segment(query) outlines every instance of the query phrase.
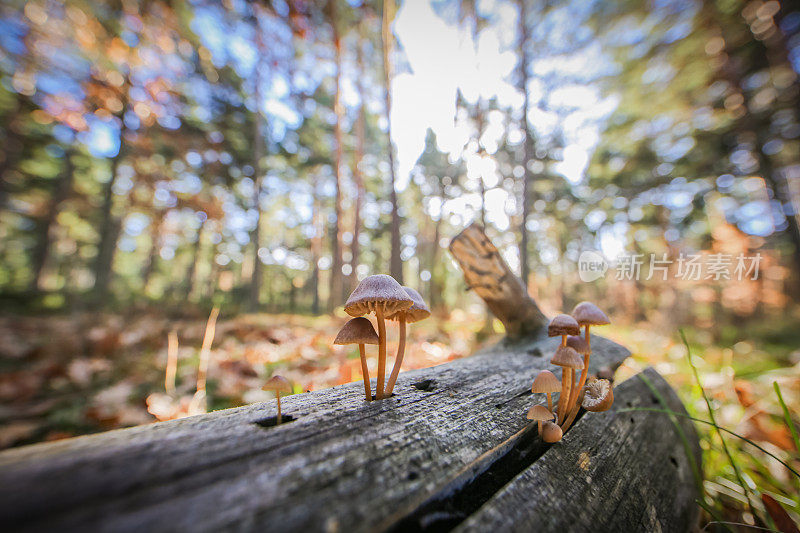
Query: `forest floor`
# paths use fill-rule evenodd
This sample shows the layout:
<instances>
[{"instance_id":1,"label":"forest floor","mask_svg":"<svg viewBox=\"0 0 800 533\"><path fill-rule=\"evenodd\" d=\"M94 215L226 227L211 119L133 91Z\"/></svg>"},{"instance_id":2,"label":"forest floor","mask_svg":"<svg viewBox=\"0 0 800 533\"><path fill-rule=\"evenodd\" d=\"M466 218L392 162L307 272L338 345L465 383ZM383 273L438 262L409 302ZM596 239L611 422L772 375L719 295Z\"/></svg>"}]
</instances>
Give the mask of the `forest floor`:
<instances>
[{"instance_id":1,"label":"forest floor","mask_svg":"<svg viewBox=\"0 0 800 533\"><path fill-rule=\"evenodd\" d=\"M0 449L168 419L271 399L272 395L259 389L268 377L277 372L292 382L296 392L320 389L361 379L358 351L350 346L332 346L332 341L346 317L254 314L219 319L208 359L208 385L204 395L197 395L197 374L207 322L206 317L171 319L149 313L130 318L111 314L77 314L45 317L0 316ZM800 460L773 387L776 381L796 422L800 407L800 355L794 329L781 329L772 324L753 330L755 340L726 344L715 342L706 331L687 330L701 384L712 402L718 424L751 440L799 468ZM617 373L620 381L652 365L677 389L691 415L708 421L708 410L677 332L657 332L645 326L619 326L597 331L630 348L633 353ZM479 347L476 337L488 341L483 318L456 310L446 319L436 317L411 326L403 370L433 366L471 354ZM719 511L718 519L749 523L765 514L761 500L753 497L751 509L713 427L697 424L703 449L707 503ZM742 472L749 491L768 492L796 517L800 510L800 483L778 462L741 440L726 434L733 461ZM168 356L168 335L174 331L178 338L174 388L165 379ZM393 355L396 327L389 322L389 355ZM375 377L374 358L369 357L371 375Z\"/></svg>"}]
</instances>

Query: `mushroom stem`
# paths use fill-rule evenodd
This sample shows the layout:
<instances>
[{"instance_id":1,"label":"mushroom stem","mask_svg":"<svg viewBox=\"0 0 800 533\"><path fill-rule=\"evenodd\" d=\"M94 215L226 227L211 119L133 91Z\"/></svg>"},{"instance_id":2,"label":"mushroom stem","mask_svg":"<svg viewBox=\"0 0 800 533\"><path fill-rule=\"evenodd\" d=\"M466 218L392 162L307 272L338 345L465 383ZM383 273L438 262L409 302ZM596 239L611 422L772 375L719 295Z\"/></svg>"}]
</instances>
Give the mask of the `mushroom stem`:
<instances>
[{"instance_id":1,"label":"mushroom stem","mask_svg":"<svg viewBox=\"0 0 800 533\"><path fill-rule=\"evenodd\" d=\"M537 421L538 430L538 434L541 438L542 430L542 425L543 423L540 419L539 421Z\"/></svg>"},{"instance_id":2,"label":"mushroom stem","mask_svg":"<svg viewBox=\"0 0 800 533\"><path fill-rule=\"evenodd\" d=\"M546 394L547 400L548 408L552 413L552 396L550 392L547 392Z\"/></svg>"},{"instance_id":3,"label":"mushroom stem","mask_svg":"<svg viewBox=\"0 0 800 533\"><path fill-rule=\"evenodd\" d=\"M392 371L390 375L386 391L386 396L391 396L395 384L401 367L404 355L406 340L406 318L405 313L401 313L398 318L399 324L399 339L396 357Z\"/></svg>"},{"instance_id":4,"label":"mushroom stem","mask_svg":"<svg viewBox=\"0 0 800 533\"><path fill-rule=\"evenodd\" d=\"M383 307L380 305L375 305L375 311L378 325L379 345L378 370L376 389L376 399L381 400L384 396L384 389L386 354L386 332L385 328Z\"/></svg>"},{"instance_id":5,"label":"mushroom stem","mask_svg":"<svg viewBox=\"0 0 800 533\"><path fill-rule=\"evenodd\" d=\"M562 337L561 346L563 347L567 345L567 335L562 335Z\"/></svg>"},{"instance_id":6,"label":"mushroom stem","mask_svg":"<svg viewBox=\"0 0 800 533\"><path fill-rule=\"evenodd\" d=\"M362 376L364 383L365 395L366 401L371 401L371 393L370 382L365 351L365 344L359 344L360 359L361 361Z\"/></svg>"},{"instance_id":7,"label":"mushroom stem","mask_svg":"<svg viewBox=\"0 0 800 533\"><path fill-rule=\"evenodd\" d=\"M562 419L568 403L571 390L571 370L562 366L562 387L558 402L558 420Z\"/></svg>"},{"instance_id":8,"label":"mushroom stem","mask_svg":"<svg viewBox=\"0 0 800 533\"><path fill-rule=\"evenodd\" d=\"M581 388L578 395L576 399L576 405L574 406L567 419L564 423L561 430L565 433L574 421L579 411L583 401L585 394L585 389Z\"/></svg>"},{"instance_id":9,"label":"mushroom stem","mask_svg":"<svg viewBox=\"0 0 800 533\"><path fill-rule=\"evenodd\" d=\"M280 425L282 422L281 406L280 397L280 392L276 391L277 406L277 410L276 425Z\"/></svg>"},{"instance_id":10,"label":"mushroom stem","mask_svg":"<svg viewBox=\"0 0 800 533\"><path fill-rule=\"evenodd\" d=\"M571 405L568 412L568 415L562 426L562 430L566 431L574 420L575 419L580 408L580 404L578 398L587 380L591 351L584 356L584 367L581 372L581 377L578 385L571 396ZM590 345L590 336L589 331L590 325L585 325L585 339L589 347Z\"/></svg>"}]
</instances>

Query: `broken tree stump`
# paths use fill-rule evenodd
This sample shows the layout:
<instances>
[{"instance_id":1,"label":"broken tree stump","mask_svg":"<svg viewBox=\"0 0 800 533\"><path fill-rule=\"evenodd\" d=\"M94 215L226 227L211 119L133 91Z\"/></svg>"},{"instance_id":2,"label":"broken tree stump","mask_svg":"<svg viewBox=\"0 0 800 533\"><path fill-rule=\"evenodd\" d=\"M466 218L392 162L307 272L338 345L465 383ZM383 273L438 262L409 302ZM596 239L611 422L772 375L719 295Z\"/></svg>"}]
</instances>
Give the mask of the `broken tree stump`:
<instances>
[{"instance_id":1,"label":"broken tree stump","mask_svg":"<svg viewBox=\"0 0 800 533\"><path fill-rule=\"evenodd\" d=\"M686 472L692 456L699 465L699 445L693 427L684 420L677 422L688 439L688 454L668 418L658 413L622 411L629 406L653 406L652 386L674 411L685 412L673 390L653 370L645 373L649 385L635 377L617 388L615 411L582 417L557 445L544 445L524 415L529 407L545 400L529 392L537 371L552 367L548 362L559 341L546 337L541 327L545 318L532 301L518 296L519 281L487 251L501 279L492 281L476 260L481 284L494 295L515 294L518 316L504 315L517 333L517 343L502 343L477 355L434 367L400 374L393 398L366 403L361 382L282 398L283 411L290 422L275 427L275 401L171 421L0 452L0 527L7 531L398 531L573 529L571 520L581 528L635 531L686 530L696 519L696 481ZM630 354L622 346L595 336L590 372L616 367ZM498 311L512 309L493 296ZM658 430L659 439L646 438ZM514 320L526 322L515 329Z\"/></svg>"}]
</instances>

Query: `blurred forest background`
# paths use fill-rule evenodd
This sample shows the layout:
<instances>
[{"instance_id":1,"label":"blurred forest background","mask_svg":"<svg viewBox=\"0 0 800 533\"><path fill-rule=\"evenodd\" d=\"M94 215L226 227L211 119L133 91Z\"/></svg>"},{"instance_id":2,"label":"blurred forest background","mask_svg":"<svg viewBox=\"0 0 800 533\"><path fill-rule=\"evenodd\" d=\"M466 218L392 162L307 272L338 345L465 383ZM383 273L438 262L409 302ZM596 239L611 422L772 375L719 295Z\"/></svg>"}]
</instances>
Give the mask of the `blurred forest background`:
<instances>
[{"instance_id":1,"label":"blurred forest background","mask_svg":"<svg viewBox=\"0 0 800 533\"><path fill-rule=\"evenodd\" d=\"M329 344L345 317L340 307L360 278L383 272L422 292L435 317L411 328L411 349L403 369L428 366L466 355L503 333L464 282L446 247L452 237L473 219L482 223L545 311L555 313L589 298L605 309L616 325L603 332L634 351L622 375L652 364L678 388L693 416L709 417L676 334L683 327L700 358L694 359L720 422L797 465L797 451L772 388L777 381L795 417L800 400L800 277L800 7L790 2L751 0L530 0L421 0L107 1L5 0L0 9L0 415L0 448L269 399L259 386L277 370L301 392L361 379L357 352ZM745 478L719 450L718 436L700 426L706 457L706 494L725 518L752 524L764 510L751 491L765 490L796 514L800 486L779 463L736 439L732 444ZM758 276L681 278L679 257L760 256ZM578 277L578 258L583 250L599 251L611 264L605 276L589 284ZM635 253L644 257L639 279L616 279L615 259ZM672 261L666 269L650 270L650 256Z\"/></svg>"}]
</instances>

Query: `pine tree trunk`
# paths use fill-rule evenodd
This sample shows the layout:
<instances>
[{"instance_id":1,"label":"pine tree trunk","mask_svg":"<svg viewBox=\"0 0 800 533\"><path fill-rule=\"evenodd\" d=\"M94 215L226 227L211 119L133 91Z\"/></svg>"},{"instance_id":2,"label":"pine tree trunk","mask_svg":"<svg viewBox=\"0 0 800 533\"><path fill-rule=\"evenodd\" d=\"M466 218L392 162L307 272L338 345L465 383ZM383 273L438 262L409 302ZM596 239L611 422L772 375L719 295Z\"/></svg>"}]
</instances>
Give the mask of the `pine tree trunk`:
<instances>
[{"instance_id":1,"label":"pine tree trunk","mask_svg":"<svg viewBox=\"0 0 800 533\"><path fill-rule=\"evenodd\" d=\"M356 149L353 161L353 177L356 187L356 195L354 209L353 239L351 245L351 269L348 286L351 292L356 286L358 281L357 270L360 260L360 245L359 241L361 226L361 211L363 206L365 191L364 179L361 167L364 155L365 133L365 102L366 96L363 84L363 55L362 44L359 40L357 44L357 70L358 74L356 82L360 102L358 119L355 124L356 136Z\"/></svg>"},{"instance_id":2,"label":"pine tree trunk","mask_svg":"<svg viewBox=\"0 0 800 533\"><path fill-rule=\"evenodd\" d=\"M320 310L320 296L319 292L320 276L319 261L321 257L323 226L322 226L321 203L319 197L319 177L315 174L313 184L313 208L312 221L314 229L314 233L311 239L312 272L310 286L312 293L312 313L319 314Z\"/></svg>"},{"instance_id":3,"label":"pine tree trunk","mask_svg":"<svg viewBox=\"0 0 800 533\"><path fill-rule=\"evenodd\" d=\"M259 307L263 267L258 253L260 248L261 210L260 199L263 183L263 173L261 163L265 150L262 129L262 116L260 111L261 95L261 63L257 62L256 66L255 87L255 95L256 106L253 119L254 123L253 142L254 193L252 200L252 205L257 214L255 226L250 235L251 239L253 266L250 283L248 307L251 312L257 311ZM266 55L266 48L262 38L257 9L255 21L256 39L256 45L260 59Z\"/></svg>"},{"instance_id":4,"label":"pine tree trunk","mask_svg":"<svg viewBox=\"0 0 800 533\"><path fill-rule=\"evenodd\" d=\"M120 133L120 147L118 153L112 159L109 179L104 186L103 195L103 202L101 210L100 237L94 267L94 275L95 279L93 289L94 303L102 306L108 294L108 287L111 280L114 258L122 222L113 215L114 194L113 189L116 181L118 168L125 154L126 146L125 136L127 131L123 128Z\"/></svg>"},{"instance_id":5,"label":"pine tree trunk","mask_svg":"<svg viewBox=\"0 0 800 533\"><path fill-rule=\"evenodd\" d=\"M208 219L206 219L200 223L196 235L196 239L193 248L192 258L186 274L186 286L184 295L187 302L194 291L196 283L196 277L197 265L201 259L201 255L202 247L201 243L204 227Z\"/></svg>"},{"instance_id":6,"label":"pine tree trunk","mask_svg":"<svg viewBox=\"0 0 800 533\"><path fill-rule=\"evenodd\" d=\"M342 123L344 119L344 110L341 98L342 70L342 62L341 37L339 33L336 4L337 0L329 0L329 22L332 28L334 52L336 71L334 101L334 110L336 118L334 128L335 150L334 172L335 178L335 219L333 228L332 245L331 283L327 310L332 311L340 302L343 296L342 252L343 248L342 237L343 211L342 179L343 163L343 144Z\"/></svg>"},{"instance_id":7,"label":"pine tree trunk","mask_svg":"<svg viewBox=\"0 0 800 533\"><path fill-rule=\"evenodd\" d=\"M74 166L72 162L73 149L69 148L64 155L64 169L57 179L54 188L45 216L39 225L37 233L37 237L32 259L33 275L31 286L32 291L42 290L42 275L49 256L51 245L51 232L62 202L69 196L74 178Z\"/></svg>"},{"instance_id":8,"label":"pine tree trunk","mask_svg":"<svg viewBox=\"0 0 800 533\"><path fill-rule=\"evenodd\" d=\"M529 97L527 89L528 81L528 66L530 59L528 55L528 47L529 33L527 23L527 11L526 0L519 0L519 49L520 57L518 81L518 88L524 96L521 123L521 129L523 133L523 154L522 163L524 168L521 204L522 210L522 215L520 223L520 235L519 254L521 279L526 288L529 281L530 270L528 256L528 231L526 226L530 212L530 197L531 173L529 165L533 153L532 140L528 123Z\"/></svg>"},{"instance_id":9,"label":"pine tree trunk","mask_svg":"<svg viewBox=\"0 0 800 533\"><path fill-rule=\"evenodd\" d=\"M155 216L152 222L150 235L151 245L148 255L148 259L142 272L142 288L146 291L152 276L156 269L161 238L161 230L165 214L164 210L159 210Z\"/></svg>"},{"instance_id":10,"label":"pine tree trunk","mask_svg":"<svg viewBox=\"0 0 800 533\"><path fill-rule=\"evenodd\" d=\"M401 221L399 213L397 196L394 154L391 131L391 67L390 58L392 42L391 24L394 12L394 0L383 0L382 29L384 88L384 99L387 122L388 155L389 159L391 213L391 248L390 273L399 283L403 284L403 274L401 254L401 248L400 227Z\"/></svg>"}]
</instances>

